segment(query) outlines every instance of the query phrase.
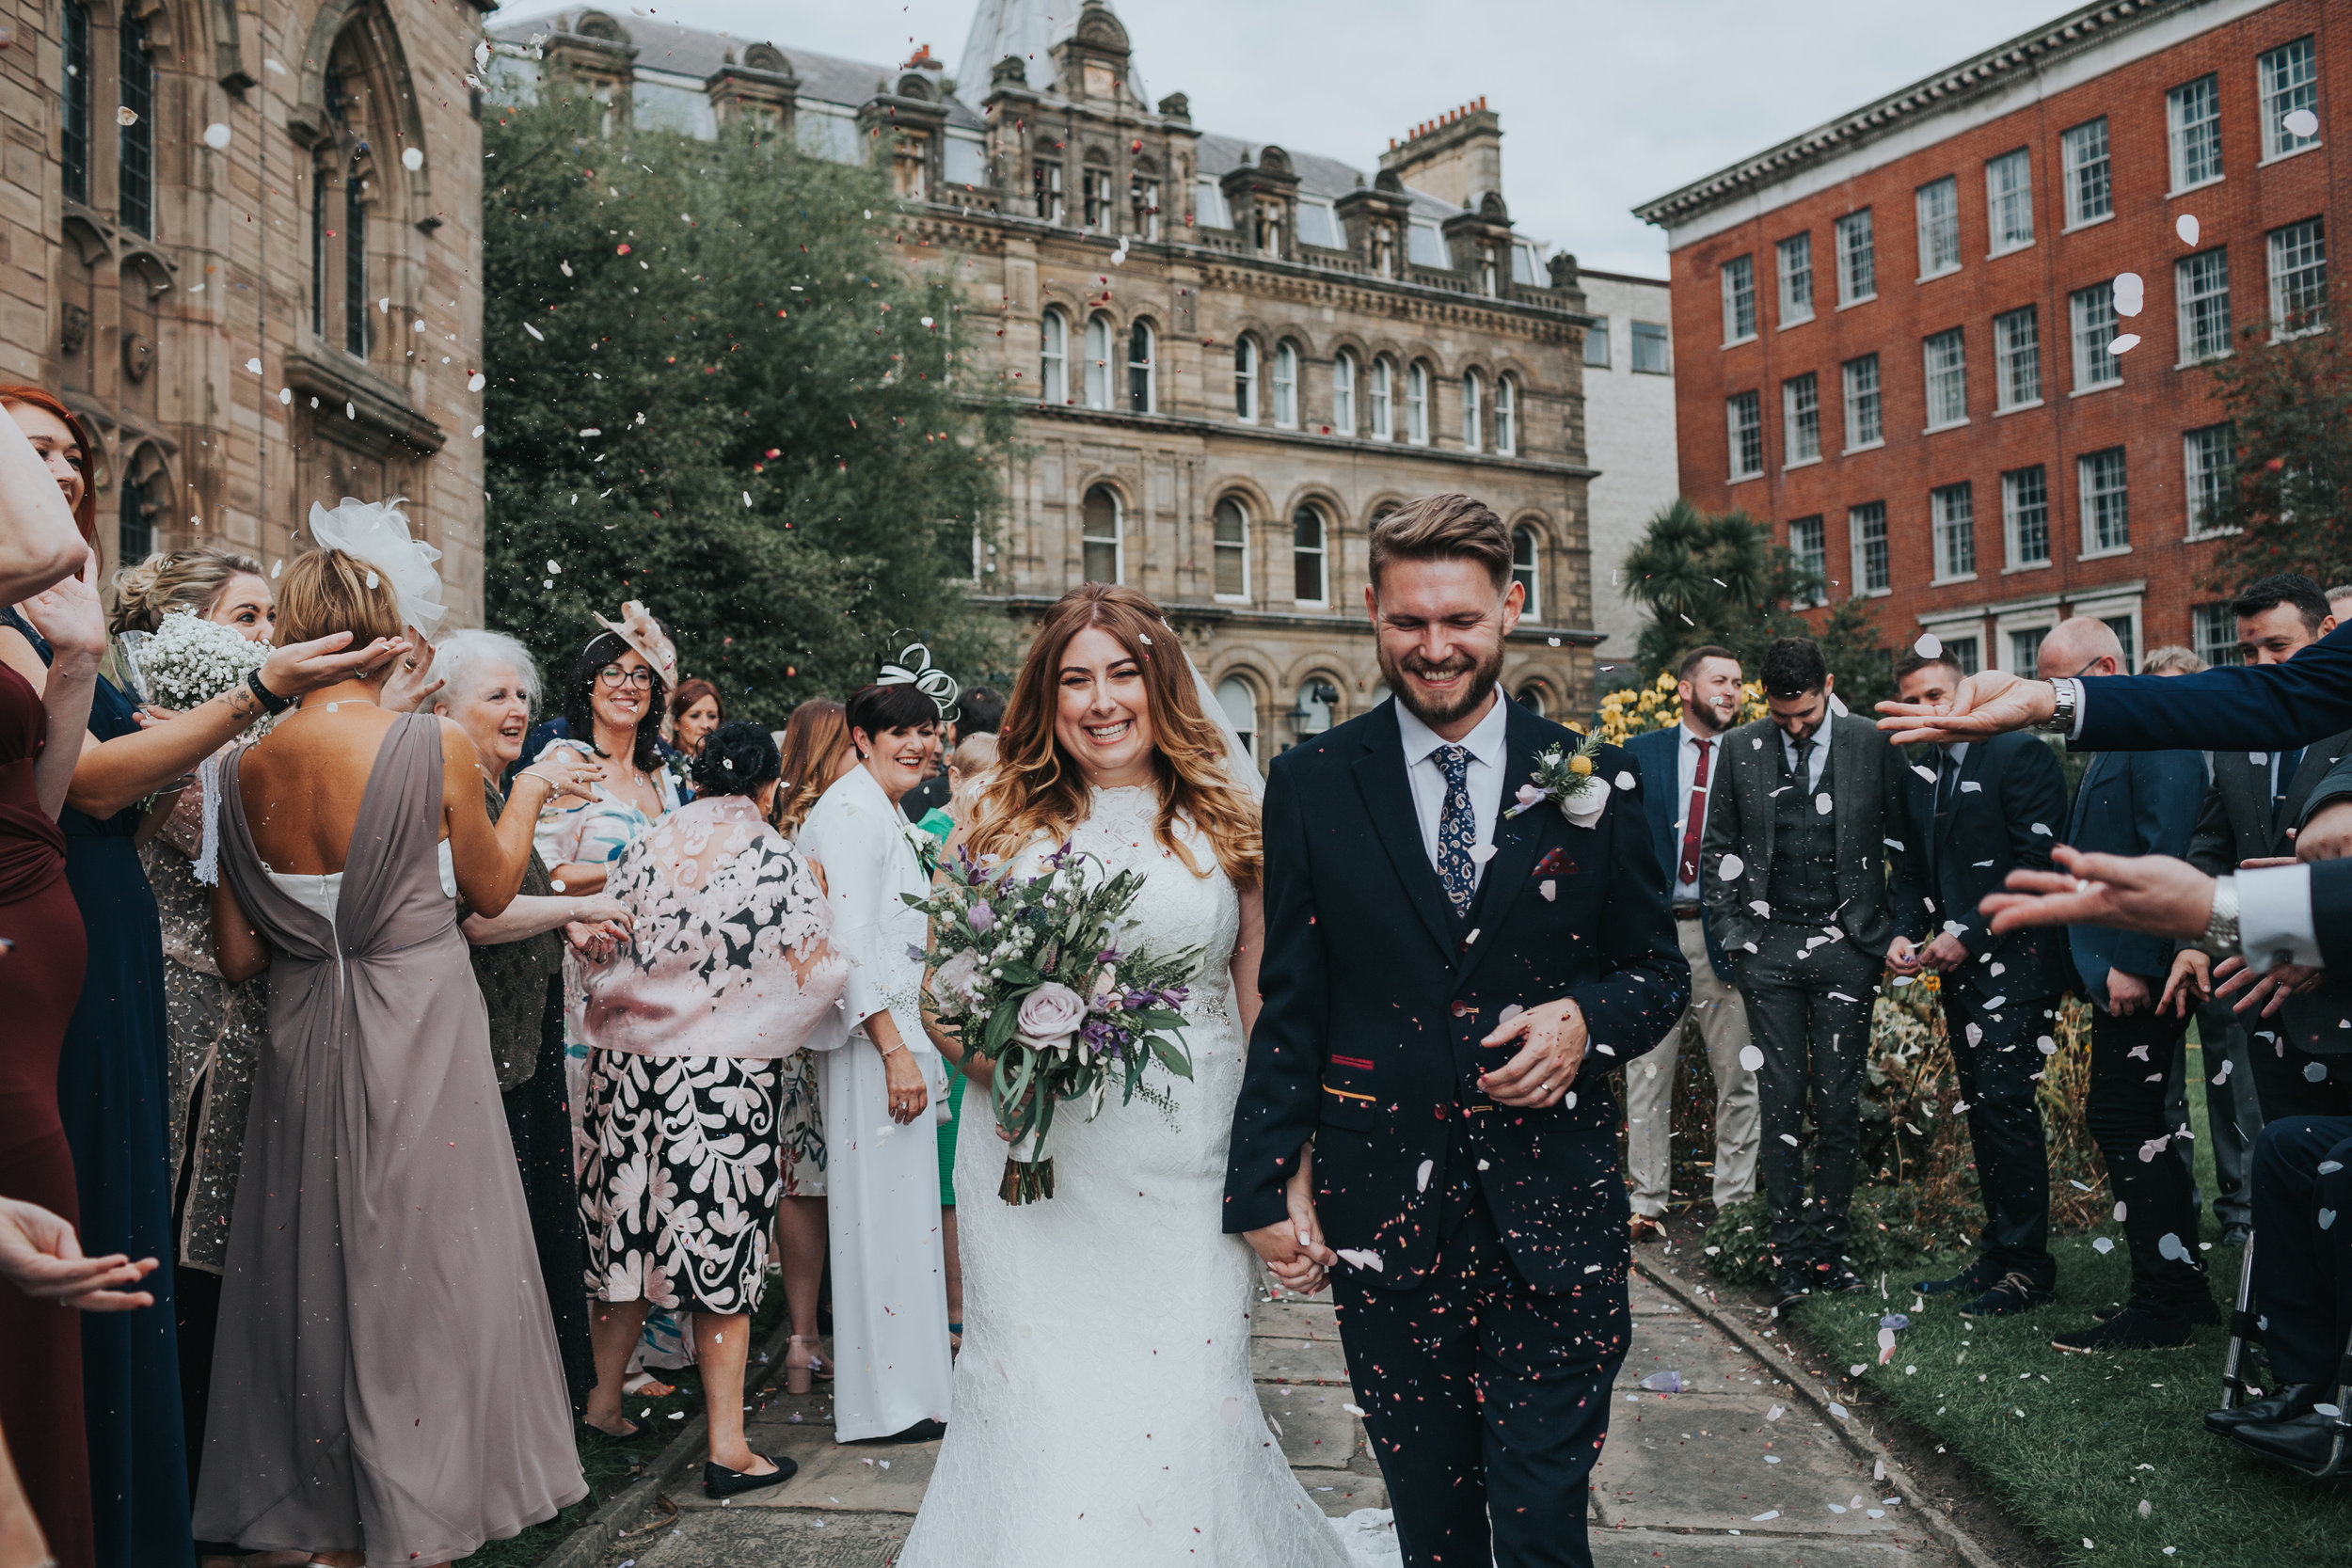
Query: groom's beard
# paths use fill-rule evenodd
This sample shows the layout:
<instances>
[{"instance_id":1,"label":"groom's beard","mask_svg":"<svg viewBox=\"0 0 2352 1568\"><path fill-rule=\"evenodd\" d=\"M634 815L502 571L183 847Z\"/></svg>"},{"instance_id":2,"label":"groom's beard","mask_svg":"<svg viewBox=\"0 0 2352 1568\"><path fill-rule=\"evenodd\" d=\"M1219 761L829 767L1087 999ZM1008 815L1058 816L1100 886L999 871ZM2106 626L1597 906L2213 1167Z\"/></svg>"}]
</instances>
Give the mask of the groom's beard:
<instances>
[{"instance_id":1,"label":"groom's beard","mask_svg":"<svg viewBox=\"0 0 2352 1568\"><path fill-rule=\"evenodd\" d=\"M1412 653L1393 658L1385 647L1378 648L1378 663L1396 700L1425 724L1435 728L1454 722L1477 709L1499 681L1503 660L1503 650L1499 639L1486 654L1475 660L1465 657L1442 663L1432 663ZM1471 678L1461 686L1460 694L1448 704L1434 706L1419 699L1406 676L1416 673L1426 678L1440 678L1465 671L1471 672Z\"/></svg>"}]
</instances>

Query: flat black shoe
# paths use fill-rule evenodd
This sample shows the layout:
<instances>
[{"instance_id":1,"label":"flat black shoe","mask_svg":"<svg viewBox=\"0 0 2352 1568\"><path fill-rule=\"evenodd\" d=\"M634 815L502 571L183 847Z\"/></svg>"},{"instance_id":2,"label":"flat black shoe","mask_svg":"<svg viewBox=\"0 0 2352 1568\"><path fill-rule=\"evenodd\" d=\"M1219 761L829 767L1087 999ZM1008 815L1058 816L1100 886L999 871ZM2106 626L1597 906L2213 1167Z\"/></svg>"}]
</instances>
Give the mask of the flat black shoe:
<instances>
[{"instance_id":1,"label":"flat black shoe","mask_svg":"<svg viewBox=\"0 0 2352 1568\"><path fill-rule=\"evenodd\" d=\"M2228 1436L2238 1427L2276 1423L2310 1413L2327 1389L2320 1384L2294 1384L2271 1396L2233 1407L2210 1411L2203 1418L2206 1431Z\"/></svg>"},{"instance_id":2,"label":"flat black shoe","mask_svg":"<svg viewBox=\"0 0 2352 1568\"><path fill-rule=\"evenodd\" d=\"M775 1468L771 1473L752 1473L738 1471L711 1462L706 1463L703 1485L707 1497L714 1498L731 1497L783 1483L797 1474L798 1463L789 1457L768 1457Z\"/></svg>"},{"instance_id":3,"label":"flat black shoe","mask_svg":"<svg viewBox=\"0 0 2352 1568\"><path fill-rule=\"evenodd\" d=\"M2129 1305L2092 1327L2055 1337L2050 1343L2060 1352L2084 1354L2123 1351L2180 1348L2189 1345L2194 1338L2192 1324L2184 1318L2157 1315L2137 1305Z\"/></svg>"},{"instance_id":4,"label":"flat black shoe","mask_svg":"<svg viewBox=\"0 0 2352 1568\"><path fill-rule=\"evenodd\" d=\"M910 1444L935 1441L944 1438L946 1431L945 1422L935 1419L926 1418L898 1433L868 1441L886 1444Z\"/></svg>"},{"instance_id":5,"label":"flat black shoe","mask_svg":"<svg viewBox=\"0 0 2352 1568\"><path fill-rule=\"evenodd\" d=\"M1774 1285L1772 1304L1775 1309L1786 1310L1811 1294L1813 1289L1808 1271L1792 1270L1783 1272Z\"/></svg>"},{"instance_id":6,"label":"flat black shoe","mask_svg":"<svg viewBox=\"0 0 2352 1568\"><path fill-rule=\"evenodd\" d=\"M2313 1412L2278 1422L2242 1426L2230 1433L2233 1442L2308 1474L2326 1468L2333 1453L2337 1438L2337 1418Z\"/></svg>"},{"instance_id":7,"label":"flat black shoe","mask_svg":"<svg viewBox=\"0 0 2352 1568\"><path fill-rule=\"evenodd\" d=\"M2037 1284L2023 1271L2010 1271L1979 1296L1959 1309L1961 1317L1972 1319L2015 1315L2057 1299L2054 1289Z\"/></svg>"},{"instance_id":8,"label":"flat black shoe","mask_svg":"<svg viewBox=\"0 0 2352 1568\"><path fill-rule=\"evenodd\" d=\"M1964 1293L1972 1297L1980 1294L1993 1284L1994 1276L1981 1259L1948 1278L1915 1282L1915 1291L1928 1296L1954 1293Z\"/></svg>"}]
</instances>

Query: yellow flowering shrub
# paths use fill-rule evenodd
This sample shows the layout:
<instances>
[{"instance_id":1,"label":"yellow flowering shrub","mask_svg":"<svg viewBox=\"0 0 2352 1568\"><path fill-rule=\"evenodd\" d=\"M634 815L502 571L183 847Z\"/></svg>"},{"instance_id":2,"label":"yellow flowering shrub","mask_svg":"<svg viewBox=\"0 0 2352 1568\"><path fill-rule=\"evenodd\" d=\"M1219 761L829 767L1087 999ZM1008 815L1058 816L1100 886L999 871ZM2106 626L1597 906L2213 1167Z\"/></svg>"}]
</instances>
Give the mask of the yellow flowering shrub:
<instances>
[{"instance_id":1,"label":"yellow flowering shrub","mask_svg":"<svg viewBox=\"0 0 2352 1568\"><path fill-rule=\"evenodd\" d=\"M1633 736L1672 726L1679 721L1681 709L1677 691L1678 682L1673 671L1661 671L1650 685L1615 690L1602 699L1598 716L1604 739L1620 746ZM1743 723L1766 717L1766 706L1759 683L1743 683L1739 721Z\"/></svg>"}]
</instances>

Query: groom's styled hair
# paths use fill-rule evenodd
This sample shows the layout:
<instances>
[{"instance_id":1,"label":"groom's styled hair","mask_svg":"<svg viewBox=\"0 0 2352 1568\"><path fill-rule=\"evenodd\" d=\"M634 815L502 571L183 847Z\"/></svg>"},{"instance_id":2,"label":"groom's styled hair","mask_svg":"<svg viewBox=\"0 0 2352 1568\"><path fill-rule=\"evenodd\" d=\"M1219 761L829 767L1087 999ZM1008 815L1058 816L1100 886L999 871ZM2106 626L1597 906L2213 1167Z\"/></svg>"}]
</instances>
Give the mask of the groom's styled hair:
<instances>
[{"instance_id":1,"label":"groom's styled hair","mask_svg":"<svg viewBox=\"0 0 2352 1568\"><path fill-rule=\"evenodd\" d=\"M1485 563L1499 592L1509 582L1513 555L1509 531L1496 513L1476 499L1461 493L1448 493L1415 499L1380 519L1371 531L1369 573L1376 593L1386 565L1393 561L1472 560Z\"/></svg>"}]
</instances>

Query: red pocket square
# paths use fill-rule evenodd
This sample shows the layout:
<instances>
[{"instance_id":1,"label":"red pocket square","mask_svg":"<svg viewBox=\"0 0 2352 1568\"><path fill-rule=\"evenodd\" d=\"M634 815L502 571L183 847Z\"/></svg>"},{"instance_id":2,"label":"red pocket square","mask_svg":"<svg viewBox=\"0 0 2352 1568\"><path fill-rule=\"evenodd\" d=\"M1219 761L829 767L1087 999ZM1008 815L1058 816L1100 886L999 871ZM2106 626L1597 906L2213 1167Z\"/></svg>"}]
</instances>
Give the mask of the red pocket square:
<instances>
[{"instance_id":1,"label":"red pocket square","mask_svg":"<svg viewBox=\"0 0 2352 1568\"><path fill-rule=\"evenodd\" d=\"M1534 867L1532 876L1536 879L1543 879L1575 874L1575 864L1568 860L1562 848L1554 847L1546 852Z\"/></svg>"}]
</instances>

